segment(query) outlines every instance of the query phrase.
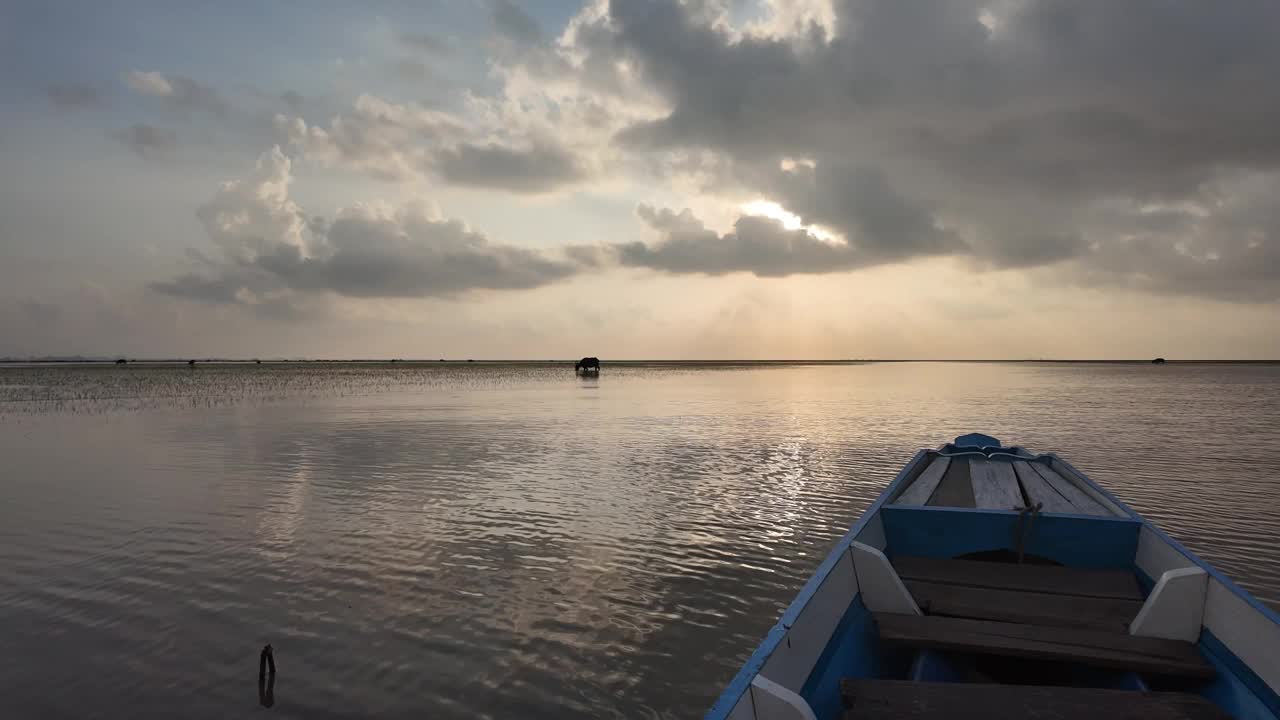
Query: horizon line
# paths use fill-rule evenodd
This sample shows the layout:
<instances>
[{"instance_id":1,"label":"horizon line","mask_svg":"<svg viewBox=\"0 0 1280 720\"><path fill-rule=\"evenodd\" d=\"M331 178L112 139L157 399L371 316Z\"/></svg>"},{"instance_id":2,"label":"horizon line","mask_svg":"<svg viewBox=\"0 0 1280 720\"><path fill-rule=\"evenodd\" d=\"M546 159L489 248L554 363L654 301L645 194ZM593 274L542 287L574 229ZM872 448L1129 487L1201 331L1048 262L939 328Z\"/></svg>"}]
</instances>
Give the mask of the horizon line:
<instances>
[{"instance_id":1,"label":"horizon line","mask_svg":"<svg viewBox=\"0 0 1280 720\"><path fill-rule=\"evenodd\" d=\"M68 355L20 358L16 357L0 357L0 364L114 364L124 359L127 363L154 364L235 364L341 363L362 364L451 364L501 363L516 364L571 364L577 361L572 358L338 358L304 357L239 358L227 357L131 357L126 355L110 356L101 355L87 356ZM638 358L601 360L602 364L841 364L876 363L1141 363L1151 364L1158 360L1171 363L1280 363L1280 359L1218 358L1191 358L1179 359L1157 358L1048 358L853 358L831 359L802 358L764 359L690 359Z\"/></svg>"}]
</instances>

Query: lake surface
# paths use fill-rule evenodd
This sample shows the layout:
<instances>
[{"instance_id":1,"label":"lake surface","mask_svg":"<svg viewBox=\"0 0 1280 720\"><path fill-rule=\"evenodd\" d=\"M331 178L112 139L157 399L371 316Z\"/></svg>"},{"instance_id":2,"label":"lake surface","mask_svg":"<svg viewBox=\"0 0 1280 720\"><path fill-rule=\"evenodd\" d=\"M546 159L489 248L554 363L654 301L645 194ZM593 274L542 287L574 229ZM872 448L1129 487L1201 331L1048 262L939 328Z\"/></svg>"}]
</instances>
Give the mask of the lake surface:
<instances>
[{"instance_id":1,"label":"lake surface","mask_svg":"<svg viewBox=\"0 0 1280 720\"><path fill-rule=\"evenodd\" d=\"M1280 600L1280 365L1010 364L899 363L825 366L608 366L598 379L578 379L568 366L501 364L306 365L0 367L0 697L9 718L402 718L699 718L834 543L916 450L973 430L1062 455L1274 607ZM271 710L258 706L257 651L273 642L279 671Z\"/></svg>"}]
</instances>

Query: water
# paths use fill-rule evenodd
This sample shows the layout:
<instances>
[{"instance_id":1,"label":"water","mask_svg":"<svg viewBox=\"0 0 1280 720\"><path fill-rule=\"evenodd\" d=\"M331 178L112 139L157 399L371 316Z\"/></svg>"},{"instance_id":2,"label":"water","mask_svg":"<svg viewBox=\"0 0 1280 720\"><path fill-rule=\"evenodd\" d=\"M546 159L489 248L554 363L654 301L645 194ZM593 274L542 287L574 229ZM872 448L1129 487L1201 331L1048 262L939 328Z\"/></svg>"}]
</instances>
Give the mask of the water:
<instances>
[{"instance_id":1,"label":"water","mask_svg":"<svg viewBox=\"0 0 1280 720\"><path fill-rule=\"evenodd\" d=\"M577 379L566 366L458 364L336 365L0 368L0 693L9 718L52 718L403 717L460 718L699 717L836 540L916 449L976 430L1066 457L1273 606L1280 598L1280 365L918 364L765 367L607 366L599 379ZM272 709L259 707L256 653L269 640L276 647L279 672Z\"/></svg>"}]
</instances>

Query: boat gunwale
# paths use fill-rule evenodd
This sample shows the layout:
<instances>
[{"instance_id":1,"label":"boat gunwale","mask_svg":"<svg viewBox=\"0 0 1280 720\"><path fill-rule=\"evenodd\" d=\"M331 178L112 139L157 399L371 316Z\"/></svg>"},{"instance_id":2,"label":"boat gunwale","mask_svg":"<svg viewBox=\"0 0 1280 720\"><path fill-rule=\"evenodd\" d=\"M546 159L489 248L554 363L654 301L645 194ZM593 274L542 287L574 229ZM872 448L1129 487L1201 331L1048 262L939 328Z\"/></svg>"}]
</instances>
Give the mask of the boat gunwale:
<instances>
[{"instance_id":1,"label":"boat gunwale","mask_svg":"<svg viewBox=\"0 0 1280 720\"><path fill-rule=\"evenodd\" d=\"M911 458L882 492L863 512L827 555L732 679L705 715L703 720L723 720L733 711L754 680L805 608L857 537L906 480L913 475L918 465L933 451L922 447Z\"/></svg>"},{"instance_id":2,"label":"boat gunwale","mask_svg":"<svg viewBox=\"0 0 1280 720\"><path fill-rule=\"evenodd\" d=\"M1095 482L1085 474L1055 453L1046 453L1071 471L1079 478L1101 493L1154 533L1156 537L1177 551L1186 559L1202 569L1213 579L1222 583L1225 588L1244 601L1253 609L1260 612L1265 618L1275 624L1280 626L1280 613L1268 607L1246 590L1238 585L1211 564L1204 560L1170 536L1158 526L1150 521ZM1150 578L1154 581L1159 578Z\"/></svg>"},{"instance_id":3,"label":"boat gunwale","mask_svg":"<svg viewBox=\"0 0 1280 720\"><path fill-rule=\"evenodd\" d=\"M862 531L881 510L904 491L906 479L915 475L918 466L925 459L942 453L948 442L936 449L920 448L873 502L865 510L835 545L733 678L705 715L703 720L725 720L749 690L753 679L760 673L773 653L783 641L793 624L825 581L835 565ZM1135 522L1151 530L1156 537L1199 568L1271 623L1280 626L1280 613L1268 607L1209 563L1195 554L1055 452L1049 452L1036 456L1059 463L1073 474L1075 479L1095 490L1123 512L1123 516L1106 516L1053 513L1058 516L1101 521ZM1004 514L1018 514L1015 510L918 506L909 506L915 509ZM1256 675L1256 671L1246 664L1221 640L1213 636L1214 640L1231 655L1234 664ZM1280 695L1280 689L1271 688L1262 678L1258 677L1264 688ZM1202 632L1212 634L1208 628L1202 626ZM1135 564L1135 570L1145 575ZM1239 671L1233 673L1240 679Z\"/></svg>"}]
</instances>

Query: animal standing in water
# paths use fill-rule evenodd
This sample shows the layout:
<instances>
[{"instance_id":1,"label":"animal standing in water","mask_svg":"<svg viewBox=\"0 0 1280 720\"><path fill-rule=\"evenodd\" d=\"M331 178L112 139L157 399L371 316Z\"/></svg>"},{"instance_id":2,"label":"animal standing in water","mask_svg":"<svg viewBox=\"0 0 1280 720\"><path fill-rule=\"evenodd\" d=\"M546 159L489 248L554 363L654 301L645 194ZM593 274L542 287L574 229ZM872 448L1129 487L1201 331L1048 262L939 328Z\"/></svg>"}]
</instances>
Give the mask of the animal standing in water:
<instances>
[{"instance_id":1,"label":"animal standing in water","mask_svg":"<svg viewBox=\"0 0 1280 720\"><path fill-rule=\"evenodd\" d=\"M591 372L598 373L600 370L600 362L598 358L594 357L584 357L575 364L575 372L587 373Z\"/></svg>"}]
</instances>

